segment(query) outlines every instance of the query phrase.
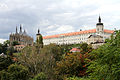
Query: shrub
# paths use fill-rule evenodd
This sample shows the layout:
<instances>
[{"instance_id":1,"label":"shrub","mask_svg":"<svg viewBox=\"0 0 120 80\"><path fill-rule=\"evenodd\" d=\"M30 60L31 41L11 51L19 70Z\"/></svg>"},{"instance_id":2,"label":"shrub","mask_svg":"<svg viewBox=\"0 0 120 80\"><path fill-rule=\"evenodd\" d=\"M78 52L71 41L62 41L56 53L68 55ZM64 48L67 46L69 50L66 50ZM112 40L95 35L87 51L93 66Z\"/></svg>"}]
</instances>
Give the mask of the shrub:
<instances>
[{"instance_id":1,"label":"shrub","mask_svg":"<svg viewBox=\"0 0 120 80\"><path fill-rule=\"evenodd\" d=\"M0 57L0 71L4 70L2 69L7 69L7 67L13 63L12 59L10 57L4 58L6 57Z\"/></svg>"},{"instance_id":2,"label":"shrub","mask_svg":"<svg viewBox=\"0 0 120 80\"><path fill-rule=\"evenodd\" d=\"M86 78L74 77L70 77L66 79L69 80L91 80L87 78Z\"/></svg>"},{"instance_id":3,"label":"shrub","mask_svg":"<svg viewBox=\"0 0 120 80\"><path fill-rule=\"evenodd\" d=\"M4 70L0 71L0 80L10 80L10 74Z\"/></svg>"},{"instance_id":4,"label":"shrub","mask_svg":"<svg viewBox=\"0 0 120 80\"><path fill-rule=\"evenodd\" d=\"M13 64L9 66L7 71L4 71L4 70L0 72L0 80L28 80L28 69L25 67L21 65L15 64Z\"/></svg>"},{"instance_id":5,"label":"shrub","mask_svg":"<svg viewBox=\"0 0 120 80\"><path fill-rule=\"evenodd\" d=\"M40 73L33 78L32 80L48 80L46 75L42 72Z\"/></svg>"}]
</instances>

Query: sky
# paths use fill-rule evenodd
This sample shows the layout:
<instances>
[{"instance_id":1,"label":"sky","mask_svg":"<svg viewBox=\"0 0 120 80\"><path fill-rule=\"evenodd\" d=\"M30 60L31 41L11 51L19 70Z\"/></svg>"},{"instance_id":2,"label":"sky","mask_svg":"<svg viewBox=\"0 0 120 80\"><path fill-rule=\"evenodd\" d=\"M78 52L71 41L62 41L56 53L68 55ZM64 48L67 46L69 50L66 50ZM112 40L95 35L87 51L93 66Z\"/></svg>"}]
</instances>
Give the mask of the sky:
<instances>
[{"instance_id":1,"label":"sky","mask_svg":"<svg viewBox=\"0 0 120 80\"><path fill-rule=\"evenodd\" d=\"M107 29L114 30L116 27L116 29L120 29L120 0L0 0L0 43L2 43L4 41L9 39L9 36L10 34L15 32L17 25L18 31L21 23L23 31L25 29L28 35L29 35L35 39L36 35L38 29L40 29L40 33L44 36L48 35L52 35L57 34L71 32L79 31L80 29L85 30L92 29L96 28L96 24L98 21L98 19L99 15L100 15L105 28Z\"/></svg>"}]
</instances>

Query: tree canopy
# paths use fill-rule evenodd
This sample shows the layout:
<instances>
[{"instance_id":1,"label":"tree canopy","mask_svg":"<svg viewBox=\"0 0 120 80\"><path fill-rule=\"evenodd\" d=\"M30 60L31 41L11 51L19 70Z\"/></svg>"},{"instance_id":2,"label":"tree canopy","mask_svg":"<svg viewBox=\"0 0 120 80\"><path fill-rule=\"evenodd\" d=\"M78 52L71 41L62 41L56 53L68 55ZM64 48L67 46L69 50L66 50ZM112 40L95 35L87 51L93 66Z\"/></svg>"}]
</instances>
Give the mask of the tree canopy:
<instances>
[{"instance_id":1,"label":"tree canopy","mask_svg":"<svg viewBox=\"0 0 120 80\"><path fill-rule=\"evenodd\" d=\"M90 71L90 79L93 80L119 80L120 78L119 74L120 76L120 31L116 31L114 36L113 34L111 38L112 39L107 40L107 43L102 46L96 50L94 50L94 51L89 54L91 54L91 58L93 59L89 65L88 70L89 73Z\"/></svg>"}]
</instances>

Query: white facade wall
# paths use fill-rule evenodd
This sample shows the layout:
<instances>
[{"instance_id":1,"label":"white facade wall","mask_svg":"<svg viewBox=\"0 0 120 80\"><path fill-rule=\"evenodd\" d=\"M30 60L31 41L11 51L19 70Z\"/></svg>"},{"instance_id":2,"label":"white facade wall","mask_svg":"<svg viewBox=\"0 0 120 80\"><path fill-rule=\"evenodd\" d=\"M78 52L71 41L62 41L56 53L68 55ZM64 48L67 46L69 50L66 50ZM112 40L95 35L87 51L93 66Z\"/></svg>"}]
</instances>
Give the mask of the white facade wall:
<instances>
[{"instance_id":1,"label":"white facade wall","mask_svg":"<svg viewBox=\"0 0 120 80\"><path fill-rule=\"evenodd\" d=\"M60 36L62 37L53 38L43 39L44 46L45 45L49 45L47 44L54 43L59 45L66 44L76 44L86 42L87 44L87 40L90 35L94 35L98 33L89 33L87 34L83 34L68 36ZM105 33L105 32L99 35L103 36L103 40L108 39L106 38L110 38L111 34L109 33Z\"/></svg>"},{"instance_id":2,"label":"white facade wall","mask_svg":"<svg viewBox=\"0 0 120 80\"><path fill-rule=\"evenodd\" d=\"M105 33L104 31L104 40L108 38L110 38L111 34L109 33Z\"/></svg>"},{"instance_id":3,"label":"white facade wall","mask_svg":"<svg viewBox=\"0 0 120 80\"><path fill-rule=\"evenodd\" d=\"M53 38L43 39L44 46L45 45L49 45L47 44L54 43L59 45L66 44L76 44L80 43L87 42L88 37L91 35L98 34L96 33L89 33L87 34L82 34L70 36L63 36L55 38ZM104 34L100 34L104 36L104 39L109 38L111 34L106 33L102 33Z\"/></svg>"}]
</instances>

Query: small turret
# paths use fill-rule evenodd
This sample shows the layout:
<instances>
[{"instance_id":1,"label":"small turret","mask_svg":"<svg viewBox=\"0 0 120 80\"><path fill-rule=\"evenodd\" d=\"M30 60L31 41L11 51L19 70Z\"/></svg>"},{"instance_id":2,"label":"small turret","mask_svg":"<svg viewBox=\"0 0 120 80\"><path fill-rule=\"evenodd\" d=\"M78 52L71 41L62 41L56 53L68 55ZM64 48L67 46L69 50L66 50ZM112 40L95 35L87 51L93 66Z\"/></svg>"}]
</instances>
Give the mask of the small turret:
<instances>
[{"instance_id":1,"label":"small turret","mask_svg":"<svg viewBox=\"0 0 120 80\"><path fill-rule=\"evenodd\" d=\"M26 32L25 29L23 34L26 35L28 34Z\"/></svg>"},{"instance_id":2,"label":"small turret","mask_svg":"<svg viewBox=\"0 0 120 80\"><path fill-rule=\"evenodd\" d=\"M25 33L26 33L25 29L24 32Z\"/></svg>"}]
</instances>

